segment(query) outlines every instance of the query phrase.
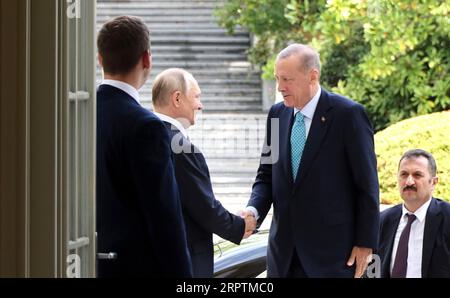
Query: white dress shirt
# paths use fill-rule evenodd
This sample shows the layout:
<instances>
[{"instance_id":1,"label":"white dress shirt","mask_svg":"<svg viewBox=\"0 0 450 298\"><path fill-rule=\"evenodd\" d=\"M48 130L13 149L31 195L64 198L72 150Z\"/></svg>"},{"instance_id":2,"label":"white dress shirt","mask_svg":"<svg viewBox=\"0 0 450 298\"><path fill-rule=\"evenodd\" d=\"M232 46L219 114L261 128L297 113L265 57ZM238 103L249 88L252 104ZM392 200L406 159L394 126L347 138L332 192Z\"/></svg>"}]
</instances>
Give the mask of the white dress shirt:
<instances>
[{"instance_id":1,"label":"white dress shirt","mask_svg":"<svg viewBox=\"0 0 450 298\"><path fill-rule=\"evenodd\" d=\"M188 134L186 128L182 125L180 121L164 114L154 112L155 115L163 121L167 122L171 124L179 130L183 135L187 140L188 138Z\"/></svg>"},{"instance_id":2,"label":"white dress shirt","mask_svg":"<svg viewBox=\"0 0 450 298\"><path fill-rule=\"evenodd\" d=\"M401 234L407 223L407 218L406 214L413 214L417 217L411 225L410 235L408 245L407 271L406 276L408 278L422 278L422 258L423 244L424 230L427 211L431 201L431 198L413 213L409 212L403 204L402 211L402 215L395 236L391 259L390 272L392 273L393 267Z\"/></svg>"},{"instance_id":3,"label":"white dress shirt","mask_svg":"<svg viewBox=\"0 0 450 298\"><path fill-rule=\"evenodd\" d=\"M132 86L127 83L121 81L113 80L109 80L107 79L102 81L101 85L109 85L117 88L125 92L129 95L134 99L135 99L138 104L140 104L140 96L138 90L136 89Z\"/></svg>"},{"instance_id":4,"label":"white dress shirt","mask_svg":"<svg viewBox=\"0 0 450 298\"><path fill-rule=\"evenodd\" d=\"M297 112L301 112L303 114L304 118L305 128L306 134L306 138L307 140L308 136L311 126L313 117L318 104L319 99L321 94L321 87L319 86L318 90L311 100L301 109L303 110L299 110L296 108L294 108L294 119ZM259 219L259 214L258 210L254 207L253 206L249 206L245 209L250 211L254 214L256 219Z\"/></svg>"},{"instance_id":5,"label":"white dress shirt","mask_svg":"<svg viewBox=\"0 0 450 298\"><path fill-rule=\"evenodd\" d=\"M298 110L297 108L294 108L294 119L297 112L301 112L303 114L304 118L305 127L306 133L306 137L307 139L309 133L312 122L313 117L321 94L321 90L320 86L319 86L318 90L312 99L304 106L302 110Z\"/></svg>"}]
</instances>

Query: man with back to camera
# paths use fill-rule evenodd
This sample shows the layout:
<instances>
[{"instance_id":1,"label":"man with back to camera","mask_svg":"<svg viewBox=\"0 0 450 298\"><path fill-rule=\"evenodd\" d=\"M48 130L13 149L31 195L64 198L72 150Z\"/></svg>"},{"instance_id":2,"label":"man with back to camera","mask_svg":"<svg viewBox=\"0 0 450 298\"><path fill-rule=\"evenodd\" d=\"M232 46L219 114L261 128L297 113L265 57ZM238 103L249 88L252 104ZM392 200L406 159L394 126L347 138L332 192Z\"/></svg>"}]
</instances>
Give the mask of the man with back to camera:
<instances>
[{"instance_id":1,"label":"man with back to camera","mask_svg":"<svg viewBox=\"0 0 450 298\"><path fill-rule=\"evenodd\" d=\"M381 259L381 277L390 278L450 278L450 204L432 196L438 182L436 161L430 153L420 149L414 149L404 153L399 162L397 179L400 195L403 199L403 203L381 212L380 237L378 253Z\"/></svg>"},{"instance_id":2,"label":"man with back to camera","mask_svg":"<svg viewBox=\"0 0 450 298\"><path fill-rule=\"evenodd\" d=\"M209 278L213 276L213 233L236 244L240 243L242 239L249 236L256 227L256 220L252 217L242 218L228 212L214 196L207 164L203 155L198 148L193 145L188 138L187 129L194 124L197 111L202 109L200 98L201 91L195 78L188 72L182 69L174 68L163 71L158 75L153 84L152 97L155 113L165 124L171 137L171 143L174 154L175 173L180 191L180 196L183 208L183 213L186 225L188 245L192 260L194 277Z\"/></svg>"},{"instance_id":3,"label":"man with back to camera","mask_svg":"<svg viewBox=\"0 0 450 298\"><path fill-rule=\"evenodd\" d=\"M147 80L151 69L150 40L148 27L138 17L122 16L105 23L98 35L98 44L99 60L104 72L104 80L97 90L97 212L98 252L103 253L115 252L118 257L114 260L98 260L98 277L109 277L155 276L160 277L192 277L192 271L190 258L187 247L185 230L174 172L170 147L170 141L164 124L153 114L140 105L138 91Z\"/></svg>"}]
</instances>

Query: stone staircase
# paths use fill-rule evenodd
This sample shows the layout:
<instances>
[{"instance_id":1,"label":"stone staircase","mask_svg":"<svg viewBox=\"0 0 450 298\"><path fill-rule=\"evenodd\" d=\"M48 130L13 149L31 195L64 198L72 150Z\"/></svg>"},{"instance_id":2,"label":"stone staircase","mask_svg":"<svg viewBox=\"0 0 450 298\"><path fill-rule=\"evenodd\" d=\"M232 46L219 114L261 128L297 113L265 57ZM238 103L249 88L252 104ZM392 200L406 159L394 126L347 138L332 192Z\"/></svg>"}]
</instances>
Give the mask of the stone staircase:
<instances>
[{"instance_id":1,"label":"stone staircase","mask_svg":"<svg viewBox=\"0 0 450 298\"><path fill-rule=\"evenodd\" d=\"M250 35L240 28L231 36L227 35L226 30L219 27L213 15L214 8L222 4L223 0L168 0L164 1L146 0L115 1L111 0L98 0L97 13L98 30L109 18L124 14L140 16L149 26L151 33L153 66L151 79L140 92L143 105L151 109L151 90L152 82L156 75L166 68L175 67L185 68L195 76L202 90L201 99L204 109L197 119L196 125L189 130L191 139L203 152L208 163L216 197L232 212L242 209L248 201L259 162L260 149L264 140L266 113L262 112L260 72L247 61L246 52L250 45ZM98 67L98 81L101 81L101 71Z\"/></svg>"},{"instance_id":2,"label":"stone staircase","mask_svg":"<svg viewBox=\"0 0 450 298\"><path fill-rule=\"evenodd\" d=\"M98 0L97 17L98 29L109 19L116 16L126 14L139 16L148 24L151 32L153 67L149 83L140 91L144 106L151 108L151 88L153 80L158 73L167 68L176 67L184 68L192 73L197 79L202 90L202 102L206 112L252 112L261 111L261 83L259 72L247 61L246 52L250 45L250 37L248 33L238 28L233 36L227 34L226 30L218 26L213 15L214 9L223 1L205 0L174 0L158 1L154 0L138 1L116 1ZM102 76L98 69L98 79Z\"/></svg>"},{"instance_id":3,"label":"stone staircase","mask_svg":"<svg viewBox=\"0 0 450 298\"><path fill-rule=\"evenodd\" d=\"M259 163L259 159L262 145L264 140L266 120L266 115L262 113L221 114L211 113L202 113L198 118L195 126L189 129L189 134L192 142L198 146L205 156L210 170L214 191L216 196L229 210L234 212L245 207L251 192L251 187L254 181Z\"/></svg>"}]
</instances>

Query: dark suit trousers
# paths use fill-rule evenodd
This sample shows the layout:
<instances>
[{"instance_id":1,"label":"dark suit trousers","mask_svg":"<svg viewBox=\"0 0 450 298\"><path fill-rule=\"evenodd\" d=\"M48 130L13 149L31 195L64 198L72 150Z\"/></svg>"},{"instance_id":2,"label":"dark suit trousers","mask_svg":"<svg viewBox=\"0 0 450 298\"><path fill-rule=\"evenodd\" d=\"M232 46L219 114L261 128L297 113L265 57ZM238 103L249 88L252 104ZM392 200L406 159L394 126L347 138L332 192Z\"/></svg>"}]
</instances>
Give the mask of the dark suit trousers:
<instances>
[{"instance_id":1,"label":"dark suit trousers","mask_svg":"<svg viewBox=\"0 0 450 298\"><path fill-rule=\"evenodd\" d=\"M299 259L295 247L292 255L290 267L287 273L287 278L306 278L308 277L304 270L302 265Z\"/></svg>"}]
</instances>

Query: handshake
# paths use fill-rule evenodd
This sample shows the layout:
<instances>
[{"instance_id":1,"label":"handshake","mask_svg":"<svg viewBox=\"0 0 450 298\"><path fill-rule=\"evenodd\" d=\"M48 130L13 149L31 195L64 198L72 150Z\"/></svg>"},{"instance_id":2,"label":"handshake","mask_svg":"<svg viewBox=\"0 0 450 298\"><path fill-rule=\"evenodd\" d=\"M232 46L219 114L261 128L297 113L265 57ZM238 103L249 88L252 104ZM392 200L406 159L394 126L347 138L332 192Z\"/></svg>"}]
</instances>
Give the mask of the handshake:
<instances>
[{"instance_id":1,"label":"handshake","mask_svg":"<svg viewBox=\"0 0 450 298\"><path fill-rule=\"evenodd\" d=\"M241 210L236 214L238 215L245 220L245 232L243 236L243 239L245 239L252 235L256 229L256 225L257 223L255 217L255 216L252 211L246 210Z\"/></svg>"}]
</instances>

